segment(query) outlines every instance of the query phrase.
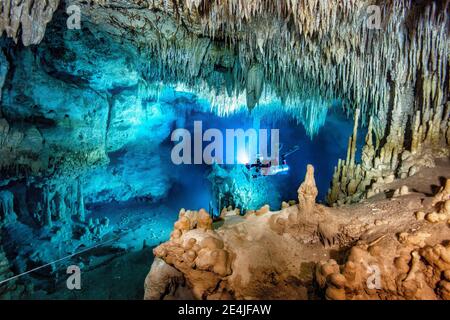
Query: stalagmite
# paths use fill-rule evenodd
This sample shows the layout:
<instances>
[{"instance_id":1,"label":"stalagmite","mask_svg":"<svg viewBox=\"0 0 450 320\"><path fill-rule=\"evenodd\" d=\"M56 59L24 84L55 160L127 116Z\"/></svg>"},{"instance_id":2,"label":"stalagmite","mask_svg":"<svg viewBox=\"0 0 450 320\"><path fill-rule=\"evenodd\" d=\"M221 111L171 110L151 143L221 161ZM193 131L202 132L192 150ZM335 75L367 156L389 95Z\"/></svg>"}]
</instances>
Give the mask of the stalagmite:
<instances>
[{"instance_id":1,"label":"stalagmite","mask_svg":"<svg viewBox=\"0 0 450 320\"><path fill-rule=\"evenodd\" d=\"M312 211L314 207L317 195L318 195L318 190L316 186L314 175L314 167L308 164L304 182L300 186L298 190L299 210L302 215L309 215Z\"/></svg>"},{"instance_id":2,"label":"stalagmite","mask_svg":"<svg viewBox=\"0 0 450 320\"><path fill-rule=\"evenodd\" d=\"M450 200L450 179L446 179L445 185L444 186L440 188L439 192L434 196L432 204L434 205L440 202L444 202L448 200Z\"/></svg>"},{"instance_id":3,"label":"stalagmite","mask_svg":"<svg viewBox=\"0 0 450 320\"><path fill-rule=\"evenodd\" d=\"M9 69L9 63L6 58L4 54L2 49L0 49L0 103L2 99L2 95L1 93L6 79L7 73ZM0 139L0 147L1 145L1 137ZM1 134L1 130L0 128L0 132ZM0 114L1 116L1 112Z\"/></svg>"},{"instance_id":4,"label":"stalagmite","mask_svg":"<svg viewBox=\"0 0 450 320\"><path fill-rule=\"evenodd\" d=\"M354 166L355 162L356 151L357 137L358 125L360 113L360 109L356 109L354 119L354 124L353 133L351 139L351 143L349 147L350 149L349 155L350 153L350 159L347 159L347 165L352 166Z\"/></svg>"},{"instance_id":5,"label":"stalagmite","mask_svg":"<svg viewBox=\"0 0 450 320\"><path fill-rule=\"evenodd\" d=\"M373 119L371 116L369 123L367 135L366 134L365 144L362 151L361 161L362 163L362 168L365 170L370 170L373 166L373 161L375 154L375 150L373 144L373 138L372 134L373 128Z\"/></svg>"},{"instance_id":6,"label":"stalagmite","mask_svg":"<svg viewBox=\"0 0 450 320\"><path fill-rule=\"evenodd\" d=\"M67 207L65 202L65 198L61 191L59 192L57 192L55 196L56 208L56 212L60 220L65 221L67 220Z\"/></svg>"}]
</instances>

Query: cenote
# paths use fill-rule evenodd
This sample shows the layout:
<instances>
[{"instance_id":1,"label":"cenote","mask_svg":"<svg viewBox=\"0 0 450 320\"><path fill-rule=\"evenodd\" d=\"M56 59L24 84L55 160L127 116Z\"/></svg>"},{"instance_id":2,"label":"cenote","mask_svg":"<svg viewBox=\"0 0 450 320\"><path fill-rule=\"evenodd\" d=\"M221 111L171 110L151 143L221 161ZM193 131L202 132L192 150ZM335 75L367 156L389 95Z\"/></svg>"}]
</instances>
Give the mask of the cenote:
<instances>
[{"instance_id":1,"label":"cenote","mask_svg":"<svg viewBox=\"0 0 450 320\"><path fill-rule=\"evenodd\" d=\"M238 102L226 106L235 109L221 114L219 107L205 97L176 86L159 84L157 89L142 89L139 84L139 71L124 58L108 57L95 65L91 64L110 43L91 51L86 48L85 38L75 39L64 39L64 47L55 47L54 42L63 41L54 35L46 37L40 48L13 48L7 41L3 46L12 50L17 58L10 61L16 77L24 77L31 69L36 80L24 93L16 91L14 85L4 97L3 114L9 119L24 119L16 122L18 131L37 130L42 134L39 154L56 145L71 150L95 149L94 153L103 152L100 162L78 169L84 173L80 176L74 163L75 173L57 173L51 178L57 181L53 193L45 187L45 177L28 179L26 171L22 179L3 180L3 189L13 190L16 223L4 227L3 245L7 255L14 256L17 273L31 272L23 276L34 286L31 298L138 298L142 293L142 281L152 260L151 248L168 239L181 208L196 210L203 208L218 216L220 192L236 183L239 200L224 199L222 205L238 205L241 210L255 210L266 204L278 211L282 202L296 199L298 186L304 177L306 165L311 164L321 168L316 177L320 192L319 199L324 202L338 158L345 158L347 150L347 138L352 135L353 121L345 115L339 102L312 104L305 107L316 113L304 119L294 111L284 112L280 101L273 96L264 97L264 103L252 112ZM194 134L194 122L202 123L203 130L216 129L225 135L226 129L279 129L280 154L299 149L286 157L289 167L288 173L270 176L260 175L255 179L243 163L220 166L223 172L216 172L211 164L174 164L170 154L176 143L170 138L174 130L183 128ZM93 279L79 291L69 292L65 289L66 268L73 263L81 264L83 272ZM79 209L80 192L85 206L84 219L87 227L70 224L79 219L69 211ZM88 84L82 76L70 74L89 72L89 80L95 82L95 90L85 97ZM124 277L118 282L129 281L136 287L109 286L116 277ZM142 274L128 270L129 259ZM45 201L49 201L49 218L45 217ZM16 108L17 104L36 103L26 108ZM35 205L39 196L44 200L44 207ZM20 101L30 94L35 101ZM363 140L364 134L360 134L359 145ZM229 174L224 184L224 172ZM84 95L79 101L78 93ZM278 109L277 116L271 112Z\"/></svg>"},{"instance_id":2,"label":"cenote","mask_svg":"<svg viewBox=\"0 0 450 320\"><path fill-rule=\"evenodd\" d=\"M423 103L438 103L444 94L417 100L415 94L428 86L424 79L409 73L402 78L414 83L410 88L399 80L406 72L396 66L406 52L411 52L408 64L421 60L424 55L392 42L416 38L404 36L381 39L400 32L351 31L360 40L347 43L349 26L337 34L324 27L312 30L299 26L304 20L284 13L292 7L248 9L249 14L260 13L265 19L243 17L226 23L210 8L197 8L199 1L188 1L179 7L183 12L176 14L168 1L136 1L107 1L104 5L82 1L50 1L41 7L34 0L30 9L37 17L28 31L23 18L19 29L0 24L0 298L13 299L143 299L145 279L154 260L153 249L174 237L174 224L179 218L180 210L205 210L217 225L223 220L222 212L233 212L240 218L264 208L276 213L300 202L298 190L305 178L308 164L313 166L318 195L314 200L322 207L359 202L377 178L396 175L406 177L417 168L401 170L408 159L400 153L415 145L410 131L436 127L438 139L430 133L427 141L444 140L445 111L424 111ZM190 163L199 146L200 158L211 141L201 136L201 145L195 146L195 123L200 123L203 131L215 130L225 137L228 130L279 132L279 161L235 145L235 164L177 163L173 155L179 140L172 137L176 130L184 129L190 133ZM444 83L442 91L448 78L437 74L449 66L437 58L432 58L436 70L422 71L437 76L428 83ZM67 7L72 4L81 8L81 23L71 27ZM73 291L67 283L78 271L83 283ZM326 21L339 21L345 18L350 9ZM331 193L333 176L343 183ZM354 177L347 179L342 172L348 165ZM368 43L368 48L353 48L361 43ZM390 149L379 151L388 140ZM442 40L432 48L441 51ZM414 29L418 39L427 38Z\"/></svg>"}]
</instances>

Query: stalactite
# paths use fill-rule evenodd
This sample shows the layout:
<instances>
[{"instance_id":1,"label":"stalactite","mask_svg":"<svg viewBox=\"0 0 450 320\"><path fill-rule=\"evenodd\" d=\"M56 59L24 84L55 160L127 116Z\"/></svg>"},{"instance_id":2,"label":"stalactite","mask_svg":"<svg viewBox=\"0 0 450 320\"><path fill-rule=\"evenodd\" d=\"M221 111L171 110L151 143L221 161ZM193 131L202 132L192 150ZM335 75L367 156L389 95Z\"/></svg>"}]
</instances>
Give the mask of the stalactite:
<instances>
[{"instance_id":1,"label":"stalactite","mask_svg":"<svg viewBox=\"0 0 450 320\"><path fill-rule=\"evenodd\" d=\"M143 4L139 1L131 1L130 8L119 12L113 1L105 1L99 6L88 6L81 0L73 0L69 2L82 6L83 15L97 21L104 19L111 21L109 28L121 28L122 38L138 45L148 60L147 70L150 80L161 80L168 84L182 81L194 91L228 87L227 92L232 92L235 98L246 91L248 74L254 64L260 64L265 71L260 80L284 101L290 98L296 101L311 97L327 101L339 98L348 101L352 107L361 109L361 119L364 126L371 115L376 115L373 126L379 131L378 136L383 136L386 125L391 89L387 76L395 73L397 68L404 70L407 83L412 84L424 78L423 94L416 88L416 99L423 97L423 104L416 107L433 105L432 109L443 102L448 85L445 81L448 70L448 0L442 1L439 5L434 2L420 8L420 12L412 1L388 1L380 4L383 13L381 30L373 30L368 27L367 3L355 1L282 0L278 1L215 0L209 2L193 0L155 0L147 3L145 19L141 19ZM133 29L128 39L123 30ZM225 61L239 61L239 65L226 63ZM222 104L217 108L220 113L226 106ZM224 94L225 91L215 90L216 95ZM39 8L40 1L35 1L35 6ZM136 16L140 23L133 23ZM251 108L254 99L249 99ZM230 81L230 73L234 79Z\"/></svg>"},{"instance_id":2,"label":"stalactite","mask_svg":"<svg viewBox=\"0 0 450 320\"><path fill-rule=\"evenodd\" d=\"M256 62L264 68L263 82L284 101L297 101L315 97L328 102L340 97L350 105L361 110L361 120L363 125L368 122L370 115L374 115L373 126L376 137L375 149L379 150L379 143L385 134L392 90L397 92L395 99L397 104L414 90L416 100L424 96L423 105L435 104L431 109L441 104L448 86L445 82L448 65L448 15L444 14L449 2L441 4L441 11L437 11L434 2L425 7L422 14L415 14L413 21L410 17L415 5L408 1L388 2L383 4L383 30L370 30L367 26L367 6L357 2L289 1L266 2L262 1L214 1L209 4L206 11L202 4L195 1L179 0L176 6L180 15L188 17L189 25L202 24L199 34L217 39L230 39L230 52L237 55L239 67L227 65L234 71L230 73L204 68L196 79L190 79L189 74L178 67L186 65L186 50L190 52L197 47L195 38L189 37L189 43L183 43L182 33L176 46L165 44L163 53L155 46L149 57L159 57L159 74L165 74L165 81L172 80L166 75L173 75L189 84L192 91L208 92L207 86L215 88L215 95L221 95L219 82L227 83L227 93L233 92L235 100L247 89L248 72ZM204 56L204 66L221 64L225 56L217 56L217 43L213 43ZM424 82L424 93L418 88L410 88L412 84L429 74L433 74L433 80ZM228 99L214 99L219 113L226 113ZM162 1L152 1L151 10L162 7ZM170 13L172 9L170 3L164 2L164 10ZM397 80L392 85L387 77L392 73ZM286 28L286 21L293 22L295 28ZM253 99L249 99L248 107L253 107ZM224 79L233 73L233 80ZM309 113L315 113L311 104ZM401 116L408 116L403 112L399 111ZM199 65L195 58L192 64ZM408 24L401 23L409 18ZM396 129L400 130L401 126L396 125ZM404 83L408 85L400 90Z\"/></svg>"},{"instance_id":3,"label":"stalactite","mask_svg":"<svg viewBox=\"0 0 450 320\"><path fill-rule=\"evenodd\" d=\"M43 190L43 194L44 210L43 214L44 214L43 222L45 227L46 226L52 228L53 224L52 220L51 201L49 191L49 189L47 185Z\"/></svg>"},{"instance_id":4,"label":"stalactite","mask_svg":"<svg viewBox=\"0 0 450 320\"><path fill-rule=\"evenodd\" d=\"M247 99L247 107L251 110L257 105L261 96L263 92L263 88L264 84L263 79L264 75L262 66L258 65L254 65L249 69L247 77L246 93Z\"/></svg>"},{"instance_id":5,"label":"stalactite","mask_svg":"<svg viewBox=\"0 0 450 320\"><path fill-rule=\"evenodd\" d=\"M13 38L17 43L19 36L24 45L27 46L34 44L39 44L44 36L46 25L51 20L52 16L59 4L59 0L47 0L43 1L25 0L2 0L0 3L0 35L2 35L5 31L7 36Z\"/></svg>"},{"instance_id":6,"label":"stalactite","mask_svg":"<svg viewBox=\"0 0 450 320\"><path fill-rule=\"evenodd\" d=\"M85 222L85 209L83 192L83 188L81 180L79 179L77 182L78 189L77 194L77 213L79 221L84 222Z\"/></svg>"},{"instance_id":7,"label":"stalactite","mask_svg":"<svg viewBox=\"0 0 450 320\"><path fill-rule=\"evenodd\" d=\"M67 207L65 201L65 197L62 190L59 190L55 195L56 212L58 217L61 221L67 221Z\"/></svg>"},{"instance_id":8,"label":"stalactite","mask_svg":"<svg viewBox=\"0 0 450 320\"><path fill-rule=\"evenodd\" d=\"M17 217L16 213L14 211L14 196L10 191L4 190L0 192L0 227L4 225L6 225L15 221Z\"/></svg>"}]
</instances>

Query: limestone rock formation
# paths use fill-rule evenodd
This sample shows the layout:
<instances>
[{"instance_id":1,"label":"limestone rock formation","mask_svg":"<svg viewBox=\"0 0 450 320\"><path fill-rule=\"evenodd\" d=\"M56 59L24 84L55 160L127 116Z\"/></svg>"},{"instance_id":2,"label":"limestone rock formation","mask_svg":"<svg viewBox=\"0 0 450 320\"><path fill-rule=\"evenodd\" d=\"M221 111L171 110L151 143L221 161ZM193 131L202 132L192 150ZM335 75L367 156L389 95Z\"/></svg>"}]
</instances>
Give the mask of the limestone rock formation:
<instances>
[{"instance_id":1,"label":"limestone rock formation","mask_svg":"<svg viewBox=\"0 0 450 320\"><path fill-rule=\"evenodd\" d=\"M0 300L20 299L27 288L28 291L32 290L32 287L26 288L24 286L17 283L16 279L10 279L14 277L14 273L11 270L10 265L2 246L0 246Z\"/></svg>"},{"instance_id":2,"label":"limestone rock formation","mask_svg":"<svg viewBox=\"0 0 450 320\"><path fill-rule=\"evenodd\" d=\"M277 1L251 0L204 1L194 0L1 0L0 9L0 226L8 227L24 221L34 225L53 243L68 242L70 251L102 237L110 227L108 219L90 219L86 204L141 199L152 201L164 198L170 191L170 176L161 169L170 160L153 151L164 146L180 112L189 112L183 102L192 98L175 96L170 104L160 99L165 86L192 93L199 100L211 102L208 110L222 117L250 111L256 119L265 115L274 121L287 114L302 124L310 138L317 134L333 104L355 120L345 159L338 160L327 199L332 208L315 203L318 194L312 166L307 168L306 178L298 190L298 205L284 202L280 211L271 211L283 200L270 186L251 179L238 169L214 171L210 178L214 183L214 204L221 212L223 227L218 230L205 210L181 212L169 241L154 250L159 259L149 279L149 297L192 296L196 298L306 298L322 294L330 299L377 298L447 298L449 293L448 270L430 256L446 257L450 190L448 184L431 200L429 190L418 191L413 181L450 156L449 49L449 1L376 1L381 13L379 25L371 24L370 1L281 0ZM366 292L360 258L370 266L381 264L399 279L381 278L381 283L390 288ZM74 4L82 14L81 30L68 30L66 9ZM339 251L351 246L347 262L332 256L331 248ZM57 253L52 252L44 259L37 254L30 256L31 264L43 263ZM358 137L367 125L364 147L358 151ZM316 262L320 292L312 292ZM377 255L381 251L388 259L381 261ZM374 241L387 246L378 250ZM402 228L410 223L414 230ZM379 238L383 229L387 237Z\"/></svg>"},{"instance_id":3,"label":"limestone rock formation","mask_svg":"<svg viewBox=\"0 0 450 320\"><path fill-rule=\"evenodd\" d=\"M377 193L371 186L379 178L408 176L434 164L429 154L448 156L448 125L449 113L447 72L448 68L448 1L417 3L404 0L396 2L388 1L380 3L382 15L380 26L370 25L369 2L311 1L239 1L207 3L187 0L168 1L94 1L66 0L62 6L77 5L83 14L83 27L90 31L80 40L75 32L65 32L64 41L85 41L92 48L96 37L121 44L138 59L125 59L129 54L114 54L112 59L102 59L96 54L97 65L104 70L102 76L94 77L92 67L86 61L80 68L70 61L53 64L46 53L44 58L51 72L65 79L85 81L96 93L101 86L110 88L137 85L143 96L158 96L158 81L168 84L176 84L209 98L213 108L219 115L229 115L247 107L251 109L267 100L279 110L284 110L302 122L310 135L314 135L323 123L329 107L334 99L341 98L346 112L355 114L355 130L350 141L347 160L338 162L328 200L330 204L354 202ZM53 21L64 24L67 17L62 10L54 13L59 1L4 1L1 28L10 37L17 39L17 30L21 29L24 45L41 42L45 26L53 15ZM126 133L115 135L109 131L124 128L119 124L123 115L117 96L111 99L112 106L107 106L107 92L98 97L83 87L84 99L98 100L97 129L83 136L90 162L106 162L105 150L113 150L123 145ZM356 163L356 129L359 123L369 126L361 164ZM68 114L69 118L55 119L59 126L69 126L80 117ZM135 61L135 68L123 68L120 63L110 63L113 59ZM81 58L81 46L75 46L67 52L67 56ZM43 159L32 164L38 171L48 167ZM22 94L35 101L29 92L18 92L12 96L23 99ZM55 112L56 106L49 106L38 113ZM101 142L102 148L92 149L90 142ZM85 129L93 127L87 116ZM5 111L16 110L14 104L8 106ZM37 77L39 82L43 73L33 72ZM108 83L108 78L114 78L116 83ZM81 133L73 130L74 139ZM27 73L20 78L30 78ZM374 64L373 56L379 57Z\"/></svg>"},{"instance_id":4,"label":"limestone rock formation","mask_svg":"<svg viewBox=\"0 0 450 320\"><path fill-rule=\"evenodd\" d=\"M32 0L5 0L0 3L0 10L1 14L0 19L0 36L5 32L7 36L12 38L17 42L19 38L26 47L33 44L39 44L44 36L47 23L49 23L59 4L59 0L32 1Z\"/></svg>"},{"instance_id":5,"label":"limestone rock formation","mask_svg":"<svg viewBox=\"0 0 450 320\"><path fill-rule=\"evenodd\" d=\"M381 239L375 244L361 244L352 248L345 263L341 266L333 260L322 262L316 267L316 276L320 287L326 289L326 298L334 300L357 299L407 299L430 300L441 299L448 300L448 281L446 277L449 266L447 262L450 248L439 243L433 245L427 244L430 234L418 233L414 235L402 235L400 239L401 246L396 245L394 239Z\"/></svg>"},{"instance_id":6,"label":"limestone rock formation","mask_svg":"<svg viewBox=\"0 0 450 320\"><path fill-rule=\"evenodd\" d=\"M196 299L201 299L210 294L212 290L215 290L222 280L231 273L231 256L225 247L220 235L212 231L212 220L206 211L202 210L198 212L181 210L180 214L180 218L175 224L175 228L170 241L154 249L155 256L165 261L157 260L155 269L168 269L172 270L169 281L172 281L173 274L179 275L170 268L164 267L164 262L184 273L182 279L185 279L187 284L192 290L191 292ZM161 284L160 276L153 269L150 275L150 282L149 287L153 288L155 280L159 282L159 287L165 284ZM229 295L227 292L219 288L214 294L223 297ZM154 298L156 297L154 292L149 295ZM163 272L164 277L167 272ZM159 291L159 293L164 293L164 291Z\"/></svg>"},{"instance_id":7,"label":"limestone rock formation","mask_svg":"<svg viewBox=\"0 0 450 320\"><path fill-rule=\"evenodd\" d=\"M246 93L247 97L247 106L250 110L254 109L262 95L264 83L263 84L264 74L264 68L260 65L254 65L249 69L247 77Z\"/></svg>"},{"instance_id":8,"label":"limestone rock formation","mask_svg":"<svg viewBox=\"0 0 450 320\"><path fill-rule=\"evenodd\" d=\"M13 282L3 282L6 281L13 276L13 274L9 269L9 263L3 250L4 249L0 247L0 299L6 299L10 298L10 293L14 291Z\"/></svg>"},{"instance_id":9,"label":"limestone rock formation","mask_svg":"<svg viewBox=\"0 0 450 320\"><path fill-rule=\"evenodd\" d=\"M189 230L198 229L206 231L207 230L212 230L212 219L208 213L203 209L199 211L193 211L189 210L181 209L179 215L179 220L175 222L174 226L174 230L172 234L172 238L177 239Z\"/></svg>"},{"instance_id":10,"label":"limestone rock formation","mask_svg":"<svg viewBox=\"0 0 450 320\"><path fill-rule=\"evenodd\" d=\"M437 204L432 204L433 199L440 199L445 192L444 186L435 197L416 192L389 199L367 200L363 203L335 208L327 208L314 202L316 190L313 177L313 167L308 167L306 176L299 193L301 205L287 205L277 212L264 210L264 214L248 214L239 217L232 211L223 213L220 227L213 225L213 230L208 228L195 228L196 212L182 210L171 239L153 250L157 258L146 281L147 299L167 299L192 296L196 299L312 299L323 298L335 300L353 299L448 299L449 225L444 221L432 224L424 220L417 221L414 212L434 210ZM403 183L418 189L423 181L411 177ZM446 210L446 199L442 210ZM367 210L372 210L373 214L367 214ZM304 198L308 194L313 197Z\"/></svg>"},{"instance_id":11,"label":"limestone rock formation","mask_svg":"<svg viewBox=\"0 0 450 320\"><path fill-rule=\"evenodd\" d=\"M314 206L316 202L316 198L318 194L318 189L317 189L314 177L314 168L311 164L307 166L307 171L304 182L303 182L298 190L299 208L300 212L305 212L306 214L312 210L313 210Z\"/></svg>"},{"instance_id":12,"label":"limestone rock formation","mask_svg":"<svg viewBox=\"0 0 450 320\"><path fill-rule=\"evenodd\" d=\"M432 203L434 205L445 202L446 204L449 199L450 201L450 179L446 179L445 185L441 187L439 191L434 197Z\"/></svg>"},{"instance_id":13,"label":"limestone rock formation","mask_svg":"<svg viewBox=\"0 0 450 320\"><path fill-rule=\"evenodd\" d=\"M173 1L116 1L88 2L77 0L67 0L64 4L79 6L84 18L98 28L140 49L147 62L141 67L149 72L148 79L161 78L168 82L183 80L187 85L200 91L207 86L212 89L210 97L221 115L235 112L236 99L243 102L241 107L254 107L263 92L272 96L280 95L283 102L313 135L316 131L324 112L335 97L343 97L355 111L359 107L364 124L372 116L372 126L375 136L376 161L387 162L391 153L398 158L400 150L393 150L395 145L400 149L404 148L402 135L398 136L409 122L415 128L407 128L417 133L410 151L419 152L432 141L433 145L439 142L439 137L446 136L448 117L445 94L447 87L445 73L447 69L448 17L446 11L448 0L423 4L407 1L379 3L382 14L379 25L371 25L370 3L358 1L342 4L338 1L283 1L267 3L263 1L241 1L205 3L187 0ZM43 25L39 14L34 14L30 20L36 25ZM389 136L388 140L382 159L380 142ZM33 9L38 11L44 7L40 1L33 1ZM52 1L45 12L50 14L58 2ZM210 39L227 39L228 47ZM391 108L393 123L387 123ZM380 57L374 65L373 56ZM307 123L314 118L318 124ZM419 101L425 108L418 110ZM187 63L185 57L191 57Z\"/></svg>"},{"instance_id":14,"label":"limestone rock formation","mask_svg":"<svg viewBox=\"0 0 450 320\"><path fill-rule=\"evenodd\" d=\"M211 181L213 194L212 198L217 199L215 205L222 210L231 206L236 209L256 210L267 204L274 207L279 205L280 201L280 194L276 191L275 184L267 178L264 182L260 179L255 179L249 178L252 173L244 170L238 166L234 166L230 168L225 168L215 164L212 168L211 172L208 176L208 180Z\"/></svg>"},{"instance_id":15,"label":"limestone rock formation","mask_svg":"<svg viewBox=\"0 0 450 320\"><path fill-rule=\"evenodd\" d=\"M9 64L3 52L3 50L0 50L0 103L2 99L1 91L5 82L7 73L9 68Z\"/></svg>"},{"instance_id":16,"label":"limestone rock formation","mask_svg":"<svg viewBox=\"0 0 450 320\"><path fill-rule=\"evenodd\" d=\"M166 297L176 299L193 299L192 295L187 287L183 295L184 282L183 284L184 278L181 272L167 264L163 260L156 258L149 273L145 281L145 293L144 300L158 300L166 298Z\"/></svg>"}]
</instances>

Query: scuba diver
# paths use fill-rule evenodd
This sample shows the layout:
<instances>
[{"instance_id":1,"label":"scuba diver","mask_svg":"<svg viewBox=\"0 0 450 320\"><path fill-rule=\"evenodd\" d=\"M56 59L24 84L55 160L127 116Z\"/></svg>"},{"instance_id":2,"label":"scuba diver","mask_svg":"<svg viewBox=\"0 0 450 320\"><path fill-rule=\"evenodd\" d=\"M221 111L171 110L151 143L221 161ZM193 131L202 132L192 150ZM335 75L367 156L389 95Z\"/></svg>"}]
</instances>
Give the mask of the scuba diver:
<instances>
[{"instance_id":1,"label":"scuba diver","mask_svg":"<svg viewBox=\"0 0 450 320\"><path fill-rule=\"evenodd\" d=\"M261 170L264 169L268 169L272 166L272 162L270 160L269 163L262 163L261 158L260 160L259 156L254 164L247 164L245 165L248 170L251 171L253 168L255 172L256 173L251 176L254 178L256 178L261 175Z\"/></svg>"},{"instance_id":2,"label":"scuba diver","mask_svg":"<svg viewBox=\"0 0 450 320\"><path fill-rule=\"evenodd\" d=\"M260 158L257 158L256 163L254 164L246 164L247 169L256 168L258 170L260 170L262 168L270 168L271 166L271 161L268 162L270 163L263 164Z\"/></svg>"},{"instance_id":3,"label":"scuba diver","mask_svg":"<svg viewBox=\"0 0 450 320\"><path fill-rule=\"evenodd\" d=\"M300 148L296 145L280 156L279 162L277 165L277 161L273 161L271 160L263 164L262 158L258 156L254 164L247 164L245 165L249 172L253 171L252 174L252 178L257 178L263 176L271 176L283 173L287 173L289 171L289 167L287 163L287 157L292 154L298 151ZM281 146L279 150L281 151L283 146Z\"/></svg>"}]
</instances>

